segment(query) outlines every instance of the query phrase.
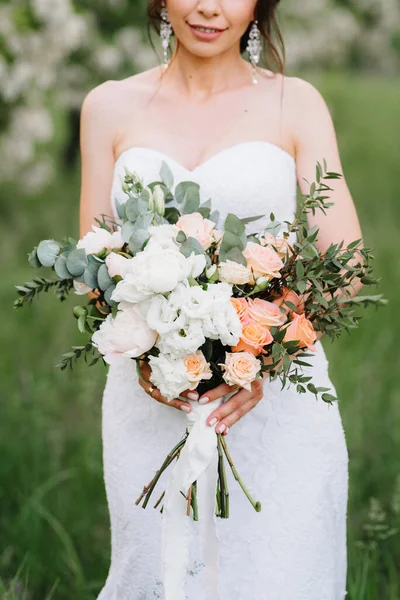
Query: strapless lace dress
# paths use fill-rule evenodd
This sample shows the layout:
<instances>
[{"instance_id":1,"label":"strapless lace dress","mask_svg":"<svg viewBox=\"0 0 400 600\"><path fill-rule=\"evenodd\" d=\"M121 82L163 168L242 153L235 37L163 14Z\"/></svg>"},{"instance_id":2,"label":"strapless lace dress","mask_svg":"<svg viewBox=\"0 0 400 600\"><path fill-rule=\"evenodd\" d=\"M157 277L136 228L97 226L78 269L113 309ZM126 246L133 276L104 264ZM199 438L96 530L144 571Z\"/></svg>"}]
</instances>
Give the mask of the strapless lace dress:
<instances>
[{"instance_id":1,"label":"strapless lace dress","mask_svg":"<svg viewBox=\"0 0 400 600\"><path fill-rule=\"evenodd\" d=\"M231 428L226 440L239 473L254 498L262 502L262 512L255 511L228 469L227 473L230 493L230 519L216 519L220 547L218 560L211 565L195 522L190 519L192 529L190 563L186 579L186 600L342 600L346 595L347 550L346 543L346 525L348 490L348 453L338 404L328 405L310 393L298 394L294 386L281 391L281 382L265 380L263 400ZM138 384L134 361L127 359L125 363L109 366L102 406L102 430L104 477L111 523L111 563L107 579L97 600L147 600L164 599L161 571L161 547L162 513L151 508L165 487L168 470L162 476L147 508L135 505L135 501L171 449L183 435L187 417L185 413L153 401ZM212 198L213 208L220 211L220 225L229 211L241 217L264 214L266 219L247 225L252 232L268 222L271 210L279 220L291 220L296 206L296 164L293 157L277 145L262 140L238 144L218 153L191 171L163 153L144 147L133 147L123 152L116 161L111 195L115 217L115 198L122 202L127 199L120 186L125 166L140 173L146 183L158 180L162 160L168 163L176 182L190 180L199 182L203 201ZM335 389L329 377L327 359L321 342L317 342L317 352L311 359L315 384ZM204 575L206 569L214 569L219 576L215 590L206 589Z\"/></svg>"}]
</instances>

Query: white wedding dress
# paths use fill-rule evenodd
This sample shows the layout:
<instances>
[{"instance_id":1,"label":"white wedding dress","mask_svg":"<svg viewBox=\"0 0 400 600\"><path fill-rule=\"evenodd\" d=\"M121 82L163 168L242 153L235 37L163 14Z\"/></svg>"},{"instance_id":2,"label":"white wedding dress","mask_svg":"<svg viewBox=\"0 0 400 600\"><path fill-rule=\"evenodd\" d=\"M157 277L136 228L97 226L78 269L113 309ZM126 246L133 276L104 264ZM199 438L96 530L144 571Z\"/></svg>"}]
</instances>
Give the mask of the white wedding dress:
<instances>
[{"instance_id":1,"label":"white wedding dress","mask_svg":"<svg viewBox=\"0 0 400 600\"><path fill-rule=\"evenodd\" d=\"M220 549L217 562L211 565L196 523L190 518L192 530L190 564L186 579L186 600L342 600L346 595L347 550L346 545L346 526L348 487L348 453L338 404L328 405L309 392L299 395L293 387L281 391L281 382L264 380L264 398L231 428L225 439L239 474L254 498L262 503L262 511L256 513L227 466L230 498L230 518L216 520ZM162 476L146 509L136 505L135 501L169 452L183 436L187 414L152 400L138 384L134 361L127 359L125 363L109 367L102 408L102 426L104 477L110 514L112 551L109 575L97 600L164 600L161 572L161 535L163 513L152 507L163 491L170 467ZM291 220L296 206L296 164L294 158L279 146L265 141L250 141L227 148L190 171L164 153L145 147L132 147L120 154L115 166L112 196L122 202L127 198L120 188L125 166L140 173L146 183L160 179L159 172L163 160L168 164L177 183L186 180L199 182L202 200L212 199L213 208L220 211L220 226L229 211L241 217L265 214L265 219L247 225L248 231L255 231L268 222L272 210L278 220ZM315 384L335 389L328 375L328 364L322 344L317 342L317 352L311 359ZM206 569L215 569L219 577L218 589L206 592L203 577Z\"/></svg>"}]
</instances>

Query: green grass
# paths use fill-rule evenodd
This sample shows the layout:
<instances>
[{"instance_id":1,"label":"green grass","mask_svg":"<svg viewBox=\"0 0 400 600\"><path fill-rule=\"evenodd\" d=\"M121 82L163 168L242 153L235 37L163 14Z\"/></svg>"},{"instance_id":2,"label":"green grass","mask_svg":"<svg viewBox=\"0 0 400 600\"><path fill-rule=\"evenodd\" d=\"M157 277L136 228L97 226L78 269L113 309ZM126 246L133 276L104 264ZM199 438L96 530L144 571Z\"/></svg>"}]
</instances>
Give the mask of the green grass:
<instances>
[{"instance_id":1,"label":"green grass","mask_svg":"<svg viewBox=\"0 0 400 600\"><path fill-rule=\"evenodd\" d=\"M3 317L0 335L0 454L0 597L6 600L94 599L104 582L109 564L109 520L102 476L101 445L101 398L106 370L98 364L89 371L81 364L72 372L59 372L52 366L71 344L83 343L72 316L67 319L64 307L50 294L28 307L15 311L12 306L15 295L13 286L31 278L34 273L27 265L27 254L40 239L78 234L79 168L72 173L59 172L58 183L38 197L22 197L9 188L0 193L2 274L0 292ZM399 332L400 262L398 258L398 229L400 221L400 146L398 140L400 82L351 75L303 75L318 86L329 104L336 126L344 173L356 204L366 245L376 247L376 275L383 278L379 290L390 300L386 308L367 310L359 330L332 343L327 339L323 341L330 363L330 373L338 394L350 457L350 489L348 531L349 573L348 600L400 600L400 533L391 530L400 527L400 354L396 345ZM65 303L70 308L79 302L76 295Z\"/></svg>"}]
</instances>

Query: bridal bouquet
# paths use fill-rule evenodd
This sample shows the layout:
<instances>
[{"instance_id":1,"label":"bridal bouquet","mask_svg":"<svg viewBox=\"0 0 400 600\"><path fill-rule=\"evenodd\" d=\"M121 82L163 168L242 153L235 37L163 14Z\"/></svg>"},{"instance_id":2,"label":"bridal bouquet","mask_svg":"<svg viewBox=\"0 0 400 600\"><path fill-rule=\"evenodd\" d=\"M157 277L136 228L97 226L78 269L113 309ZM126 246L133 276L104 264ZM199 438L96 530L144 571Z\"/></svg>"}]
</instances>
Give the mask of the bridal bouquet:
<instances>
[{"instance_id":1,"label":"bridal bouquet","mask_svg":"<svg viewBox=\"0 0 400 600\"><path fill-rule=\"evenodd\" d=\"M174 178L167 164L163 161L159 180L145 186L139 174L125 170L122 186L127 196L126 203L116 203L118 220L105 215L79 242L68 238L59 243L53 239L41 241L28 257L34 268L47 267L53 269L57 277L52 279L37 277L21 286L16 286L19 296L15 303L16 308L28 303L41 291L54 290L61 301L71 290L80 295L93 294L88 302L72 309L80 331L90 335L90 342L63 355L58 367L65 369L81 356L91 365L101 359L108 364L127 359L136 360L140 379L139 360L148 361L151 367L150 380L169 401L188 389L204 392L223 382L250 390L254 379L267 375L271 381L280 378L283 387L288 383L294 385L299 394L309 391L329 404L337 400L327 388L315 387L311 376L302 373L302 366L311 366L306 360L316 349L317 331L334 338L358 325L357 307L371 304L380 305L386 302L381 295L351 297L350 289L356 277L365 285L377 284L371 273L372 250L360 247L361 239L346 246L333 242L323 254L317 249L318 229L307 225L307 213L329 209L326 180L341 177L338 173L328 172L325 164L317 163L316 178L291 221L278 222L272 212L267 227L254 233L246 233L246 225L257 221L261 215L241 219L230 212L219 229L217 212L212 212L211 200L201 204L199 185L191 181L178 182L173 192ZM229 518L229 498L224 461L225 456L234 476L255 509L261 511L261 504L253 499L237 473L223 436L205 425L206 417L224 398L202 406L192 401L193 412L189 414L185 435L172 450L136 502L146 506L162 472L177 458L175 474L169 483L184 499L187 514L198 520L197 479L216 456L215 489L217 517Z\"/></svg>"}]
</instances>

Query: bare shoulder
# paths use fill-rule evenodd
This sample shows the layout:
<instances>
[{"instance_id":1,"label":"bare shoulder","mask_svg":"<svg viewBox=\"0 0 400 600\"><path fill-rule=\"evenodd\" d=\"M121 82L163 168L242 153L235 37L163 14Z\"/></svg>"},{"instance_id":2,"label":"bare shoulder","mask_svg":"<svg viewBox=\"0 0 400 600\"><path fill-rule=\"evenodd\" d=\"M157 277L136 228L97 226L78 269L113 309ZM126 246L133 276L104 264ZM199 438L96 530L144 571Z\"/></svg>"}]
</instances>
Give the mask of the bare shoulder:
<instances>
[{"instance_id":1,"label":"bare shoulder","mask_svg":"<svg viewBox=\"0 0 400 600\"><path fill-rule=\"evenodd\" d=\"M154 90L159 77L159 67L151 69L121 80L108 80L102 83L90 90L84 99L82 106L82 110L86 112L104 112L106 109L110 116L117 115L123 111L129 106L132 111L132 105L137 103L142 104Z\"/></svg>"}]
</instances>

